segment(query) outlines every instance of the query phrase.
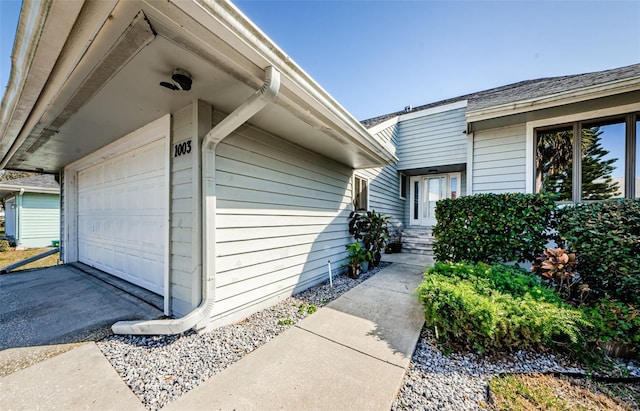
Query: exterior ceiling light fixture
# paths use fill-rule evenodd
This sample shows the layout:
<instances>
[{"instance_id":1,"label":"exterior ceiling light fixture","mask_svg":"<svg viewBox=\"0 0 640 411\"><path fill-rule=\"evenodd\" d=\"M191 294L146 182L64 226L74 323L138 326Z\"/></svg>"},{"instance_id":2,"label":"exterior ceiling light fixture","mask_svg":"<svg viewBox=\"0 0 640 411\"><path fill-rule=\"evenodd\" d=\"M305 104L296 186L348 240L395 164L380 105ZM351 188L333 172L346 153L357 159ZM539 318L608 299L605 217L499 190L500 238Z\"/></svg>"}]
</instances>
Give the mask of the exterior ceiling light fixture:
<instances>
[{"instance_id":1,"label":"exterior ceiling light fixture","mask_svg":"<svg viewBox=\"0 0 640 411\"><path fill-rule=\"evenodd\" d=\"M176 68L173 73L171 78L171 82L160 82L159 84L164 87L168 88L172 90L176 90L189 91L192 85L192 79L190 73L185 70L178 68Z\"/></svg>"}]
</instances>

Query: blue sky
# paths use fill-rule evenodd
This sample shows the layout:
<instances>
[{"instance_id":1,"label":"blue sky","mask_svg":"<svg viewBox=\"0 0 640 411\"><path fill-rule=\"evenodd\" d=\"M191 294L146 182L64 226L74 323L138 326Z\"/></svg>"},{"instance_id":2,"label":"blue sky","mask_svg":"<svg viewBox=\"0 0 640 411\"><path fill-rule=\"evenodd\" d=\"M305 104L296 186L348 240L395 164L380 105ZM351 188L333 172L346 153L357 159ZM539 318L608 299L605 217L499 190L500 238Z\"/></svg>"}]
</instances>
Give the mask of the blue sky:
<instances>
[{"instance_id":1,"label":"blue sky","mask_svg":"<svg viewBox=\"0 0 640 411\"><path fill-rule=\"evenodd\" d=\"M535 1L308 1L236 0L235 4L324 88L359 120L400 110L407 105L416 106L522 80L594 71L640 63L640 1ZM0 84L7 84L19 0L0 0Z\"/></svg>"}]
</instances>

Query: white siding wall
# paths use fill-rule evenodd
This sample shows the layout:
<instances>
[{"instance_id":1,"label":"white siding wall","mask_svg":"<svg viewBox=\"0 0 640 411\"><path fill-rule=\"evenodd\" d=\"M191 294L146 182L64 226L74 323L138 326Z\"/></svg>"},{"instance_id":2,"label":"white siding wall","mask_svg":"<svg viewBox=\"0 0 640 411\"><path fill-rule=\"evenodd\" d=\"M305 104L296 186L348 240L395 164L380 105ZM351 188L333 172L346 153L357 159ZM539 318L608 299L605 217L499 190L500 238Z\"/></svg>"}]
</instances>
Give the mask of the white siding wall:
<instances>
[{"instance_id":1,"label":"white siding wall","mask_svg":"<svg viewBox=\"0 0 640 411\"><path fill-rule=\"evenodd\" d=\"M331 260L334 272L338 272L346 255L345 246L351 239L347 231L348 217L351 207L351 169L345 166L290 144L278 138L243 125L234 135L224 140L217 148L216 164L217 198L217 246L216 302L212 319L214 326L236 321L261 308L328 278L327 262Z\"/></svg>"},{"instance_id":2,"label":"white siding wall","mask_svg":"<svg viewBox=\"0 0 640 411\"><path fill-rule=\"evenodd\" d=\"M486 130L474 133L473 160L473 193L484 193L525 192L526 168L526 133L525 124L502 128Z\"/></svg>"},{"instance_id":3,"label":"white siding wall","mask_svg":"<svg viewBox=\"0 0 640 411\"><path fill-rule=\"evenodd\" d=\"M193 104L173 114L172 120L171 169L170 234L170 262L171 310L175 316L181 316L189 312L199 304L201 299L201 262L199 244L199 231L192 229L199 223L200 201L200 157L199 142L205 133L210 131L212 122L211 107L202 101L194 101ZM173 144L191 140L191 152L174 158Z\"/></svg>"},{"instance_id":4,"label":"white siding wall","mask_svg":"<svg viewBox=\"0 0 640 411\"><path fill-rule=\"evenodd\" d=\"M400 170L438 166L452 164L467 163L467 135L462 133L466 130L465 107L407 120L398 122L398 156L400 160L397 167Z\"/></svg>"},{"instance_id":5,"label":"white siding wall","mask_svg":"<svg viewBox=\"0 0 640 411\"><path fill-rule=\"evenodd\" d=\"M57 194L48 194L26 193L23 196L21 213L20 218L20 244L26 247L37 247L50 246L53 240L59 240L60 234L60 196Z\"/></svg>"}]
</instances>

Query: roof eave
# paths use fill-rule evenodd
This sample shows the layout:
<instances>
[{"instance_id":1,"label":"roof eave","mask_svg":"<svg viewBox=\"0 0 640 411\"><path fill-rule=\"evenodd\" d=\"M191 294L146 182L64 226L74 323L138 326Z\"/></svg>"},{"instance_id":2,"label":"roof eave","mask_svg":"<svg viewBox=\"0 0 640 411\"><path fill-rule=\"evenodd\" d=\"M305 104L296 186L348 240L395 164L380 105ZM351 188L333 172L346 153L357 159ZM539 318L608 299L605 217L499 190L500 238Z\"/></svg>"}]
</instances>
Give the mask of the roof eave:
<instances>
[{"instance_id":1,"label":"roof eave","mask_svg":"<svg viewBox=\"0 0 640 411\"><path fill-rule=\"evenodd\" d=\"M267 65L273 65L283 75L283 86L288 88L305 103L297 107L302 116L306 116L312 110L325 116L335 123L340 125L342 135L369 155L377 160L366 167L384 166L398 161L394 147L373 135L326 91L316 82L281 49L263 32L248 19L241 11L228 1L200 0L195 0L191 2L174 2L177 6L207 27L207 20L212 17L221 21L225 29L232 32L240 46L248 47L250 52L244 54L256 65L263 68Z\"/></svg>"},{"instance_id":2,"label":"roof eave","mask_svg":"<svg viewBox=\"0 0 640 411\"><path fill-rule=\"evenodd\" d=\"M635 77L631 78L615 81L549 95L480 109L467 111L466 116L468 123L486 120L543 109L605 97L618 94L640 90L640 78Z\"/></svg>"}]
</instances>

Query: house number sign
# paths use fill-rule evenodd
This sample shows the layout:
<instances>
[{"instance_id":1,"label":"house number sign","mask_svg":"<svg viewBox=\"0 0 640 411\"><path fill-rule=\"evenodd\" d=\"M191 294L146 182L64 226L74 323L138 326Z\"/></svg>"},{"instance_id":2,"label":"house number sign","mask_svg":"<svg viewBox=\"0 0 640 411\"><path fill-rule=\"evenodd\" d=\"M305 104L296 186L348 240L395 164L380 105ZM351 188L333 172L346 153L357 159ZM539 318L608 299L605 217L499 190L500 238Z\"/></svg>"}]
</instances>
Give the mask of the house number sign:
<instances>
[{"instance_id":1,"label":"house number sign","mask_svg":"<svg viewBox=\"0 0 640 411\"><path fill-rule=\"evenodd\" d=\"M187 141L180 142L175 144L174 147L174 158L179 157L183 155L191 153L191 140L187 140Z\"/></svg>"}]
</instances>

